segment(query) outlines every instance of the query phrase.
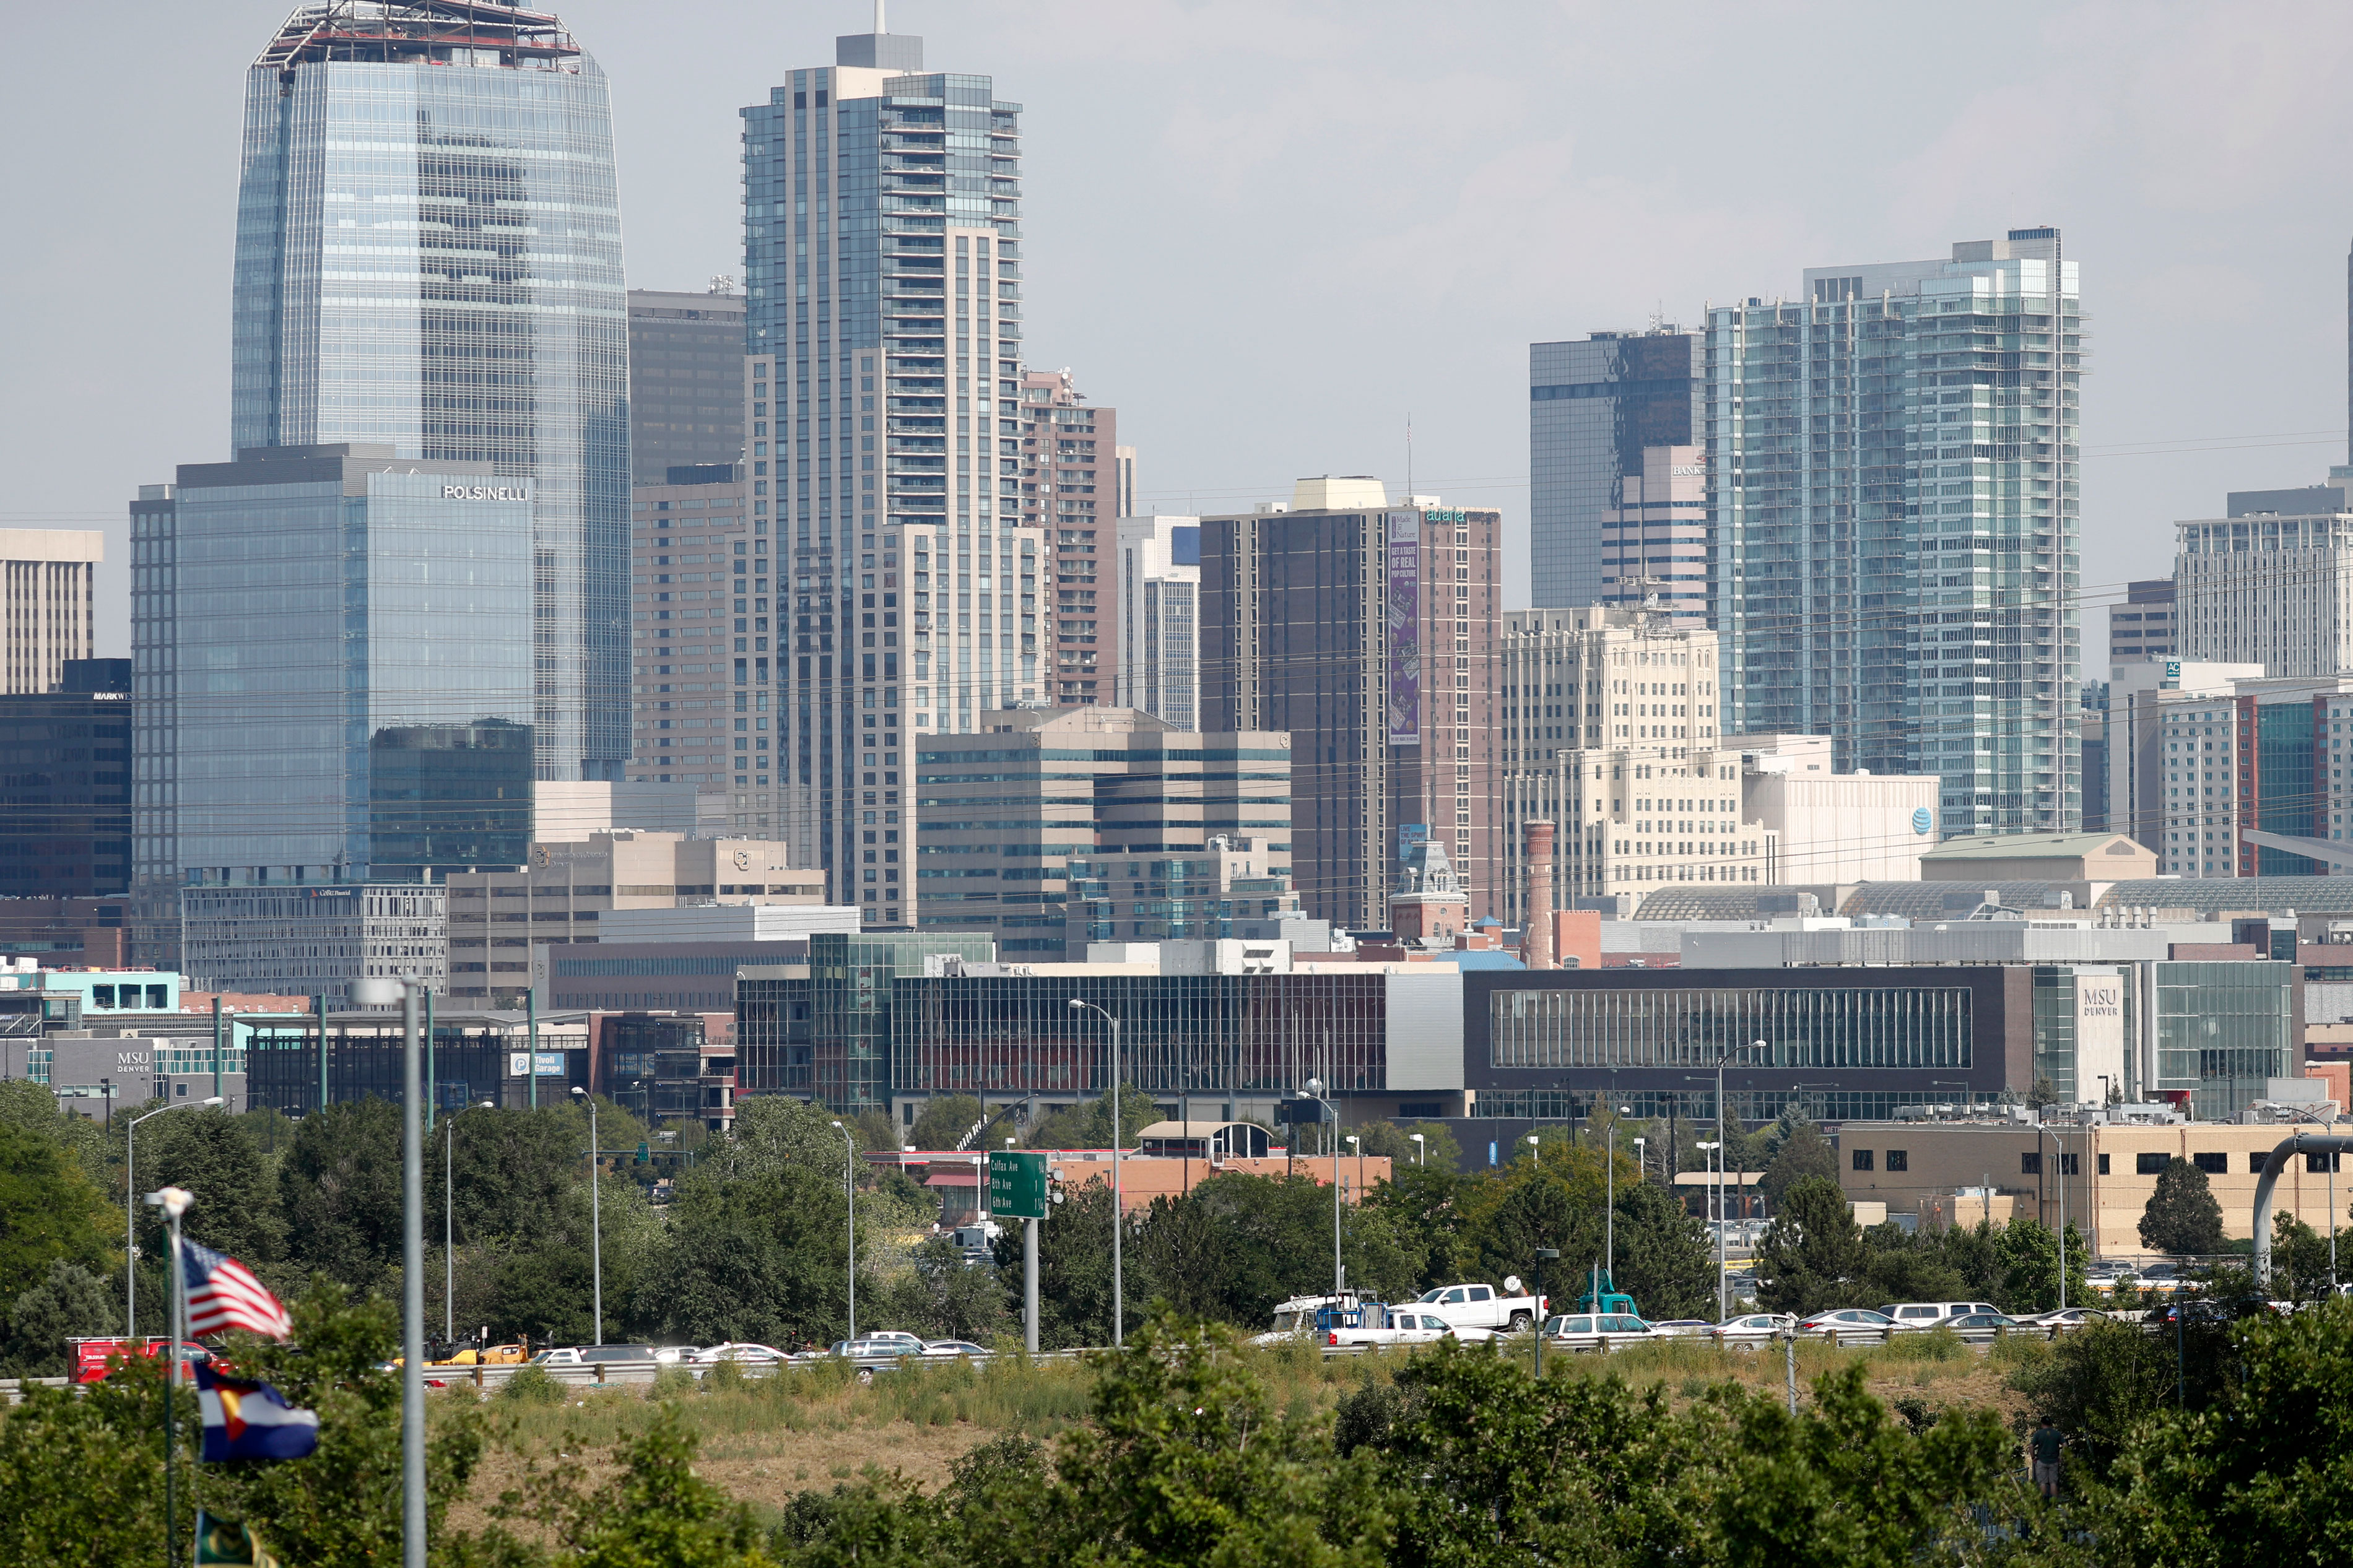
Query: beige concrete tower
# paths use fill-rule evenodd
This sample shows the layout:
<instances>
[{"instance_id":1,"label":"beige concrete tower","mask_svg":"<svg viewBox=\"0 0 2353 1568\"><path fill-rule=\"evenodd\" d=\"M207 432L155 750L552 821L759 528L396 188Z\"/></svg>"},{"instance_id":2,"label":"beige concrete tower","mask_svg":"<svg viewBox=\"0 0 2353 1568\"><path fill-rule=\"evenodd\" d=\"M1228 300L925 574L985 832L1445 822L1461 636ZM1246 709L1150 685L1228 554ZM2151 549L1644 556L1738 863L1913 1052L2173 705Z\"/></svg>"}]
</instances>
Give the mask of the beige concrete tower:
<instances>
[{"instance_id":1,"label":"beige concrete tower","mask_svg":"<svg viewBox=\"0 0 2353 1568\"><path fill-rule=\"evenodd\" d=\"M103 558L103 534L94 531L0 529L0 581L5 583L6 643L4 692L10 695L48 693L61 679L64 660L94 658L94 596L96 567Z\"/></svg>"}]
</instances>

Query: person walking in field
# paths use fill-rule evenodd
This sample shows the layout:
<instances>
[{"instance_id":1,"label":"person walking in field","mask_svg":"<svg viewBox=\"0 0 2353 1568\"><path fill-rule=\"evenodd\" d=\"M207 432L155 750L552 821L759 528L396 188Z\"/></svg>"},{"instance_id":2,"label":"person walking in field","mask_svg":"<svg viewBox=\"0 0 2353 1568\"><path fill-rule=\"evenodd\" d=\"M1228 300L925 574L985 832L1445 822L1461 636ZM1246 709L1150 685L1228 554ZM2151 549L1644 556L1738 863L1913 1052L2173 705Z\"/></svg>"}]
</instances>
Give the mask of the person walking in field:
<instances>
[{"instance_id":1,"label":"person walking in field","mask_svg":"<svg viewBox=\"0 0 2353 1568\"><path fill-rule=\"evenodd\" d=\"M2046 1499L2056 1500L2060 1483L2060 1458L2064 1437L2047 1414L2029 1436L2028 1443L2031 1462L2032 1479Z\"/></svg>"}]
</instances>

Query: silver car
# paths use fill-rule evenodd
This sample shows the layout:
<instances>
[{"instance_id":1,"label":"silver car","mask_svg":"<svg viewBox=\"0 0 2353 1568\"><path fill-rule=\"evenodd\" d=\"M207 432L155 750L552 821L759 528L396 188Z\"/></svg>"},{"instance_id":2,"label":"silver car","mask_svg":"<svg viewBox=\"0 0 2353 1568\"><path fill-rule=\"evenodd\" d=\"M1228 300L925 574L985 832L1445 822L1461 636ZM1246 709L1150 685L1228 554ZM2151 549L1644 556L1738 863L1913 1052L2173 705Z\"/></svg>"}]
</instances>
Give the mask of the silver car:
<instances>
[{"instance_id":1,"label":"silver car","mask_svg":"<svg viewBox=\"0 0 2353 1568\"><path fill-rule=\"evenodd\" d=\"M1715 1342L1727 1348L1757 1350L1778 1338L1793 1332L1799 1325L1794 1315L1779 1313L1756 1313L1734 1318L1707 1331Z\"/></svg>"},{"instance_id":2,"label":"silver car","mask_svg":"<svg viewBox=\"0 0 2353 1568\"><path fill-rule=\"evenodd\" d=\"M1842 1309L1818 1313L1798 1324L1797 1332L1804 1337L1823 1339L1835 1345L1883 1344L1897 1329L1894 1321L1882 1313L1865 1309Z\"/></svg>"},{"instance_id":3,"label":"silver car","mask_svg":"<svg viewBox=\"0 0 2353 1568\"><path fill-rule=\"evenodd\" d=\"M1576 1313L1556 1315L1546 1321L1543 1331L1555 1347L1578 1352L1597 1351L1607 1352L1670 1336L1632 1314Z\"/></svg>"}]
</instances>

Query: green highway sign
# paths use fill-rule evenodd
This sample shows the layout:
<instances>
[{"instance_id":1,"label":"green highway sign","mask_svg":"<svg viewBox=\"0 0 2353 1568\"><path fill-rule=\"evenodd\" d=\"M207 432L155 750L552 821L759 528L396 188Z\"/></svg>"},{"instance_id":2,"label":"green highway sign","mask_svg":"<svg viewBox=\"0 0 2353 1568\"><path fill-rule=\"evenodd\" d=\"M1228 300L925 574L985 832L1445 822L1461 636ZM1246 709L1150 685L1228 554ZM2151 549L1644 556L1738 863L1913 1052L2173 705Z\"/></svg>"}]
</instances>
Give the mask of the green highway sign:
<instances>
[{"instance_id":1,"label":"green highway sign","mask_svg":"<svg viewBox=\"0 0 2353 1568\"><path fill-rule=\"evenodd\" d=\"M997 1218L1043 1219L1047 1207L1047 1157L1042 1152L993 1151L988 1154L988 1206L991 1215Z\"/></svg>"}]
</instances>

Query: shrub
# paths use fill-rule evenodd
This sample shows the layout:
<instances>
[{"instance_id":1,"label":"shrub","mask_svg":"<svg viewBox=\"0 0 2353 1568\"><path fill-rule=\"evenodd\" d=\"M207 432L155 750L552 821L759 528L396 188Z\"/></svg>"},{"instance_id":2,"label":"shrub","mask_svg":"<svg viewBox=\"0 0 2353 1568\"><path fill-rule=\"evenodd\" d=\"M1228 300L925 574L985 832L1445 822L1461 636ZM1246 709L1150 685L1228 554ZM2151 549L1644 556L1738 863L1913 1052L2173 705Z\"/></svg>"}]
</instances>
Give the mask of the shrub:
<instances>
[{"instance_id":1,"label":"shrub","mask_svg":"<svg viewBox=\"0 0 2353 1568\"><path fill-rule=\"evenodd\" d=\"M499 1396L502 1401L521 1405L551 1405L562 1403L566 1395L565 1386L543 1367L536 1364L525 1364L516 1370L501 1389Z\"/></svg>"}]
</instances>

